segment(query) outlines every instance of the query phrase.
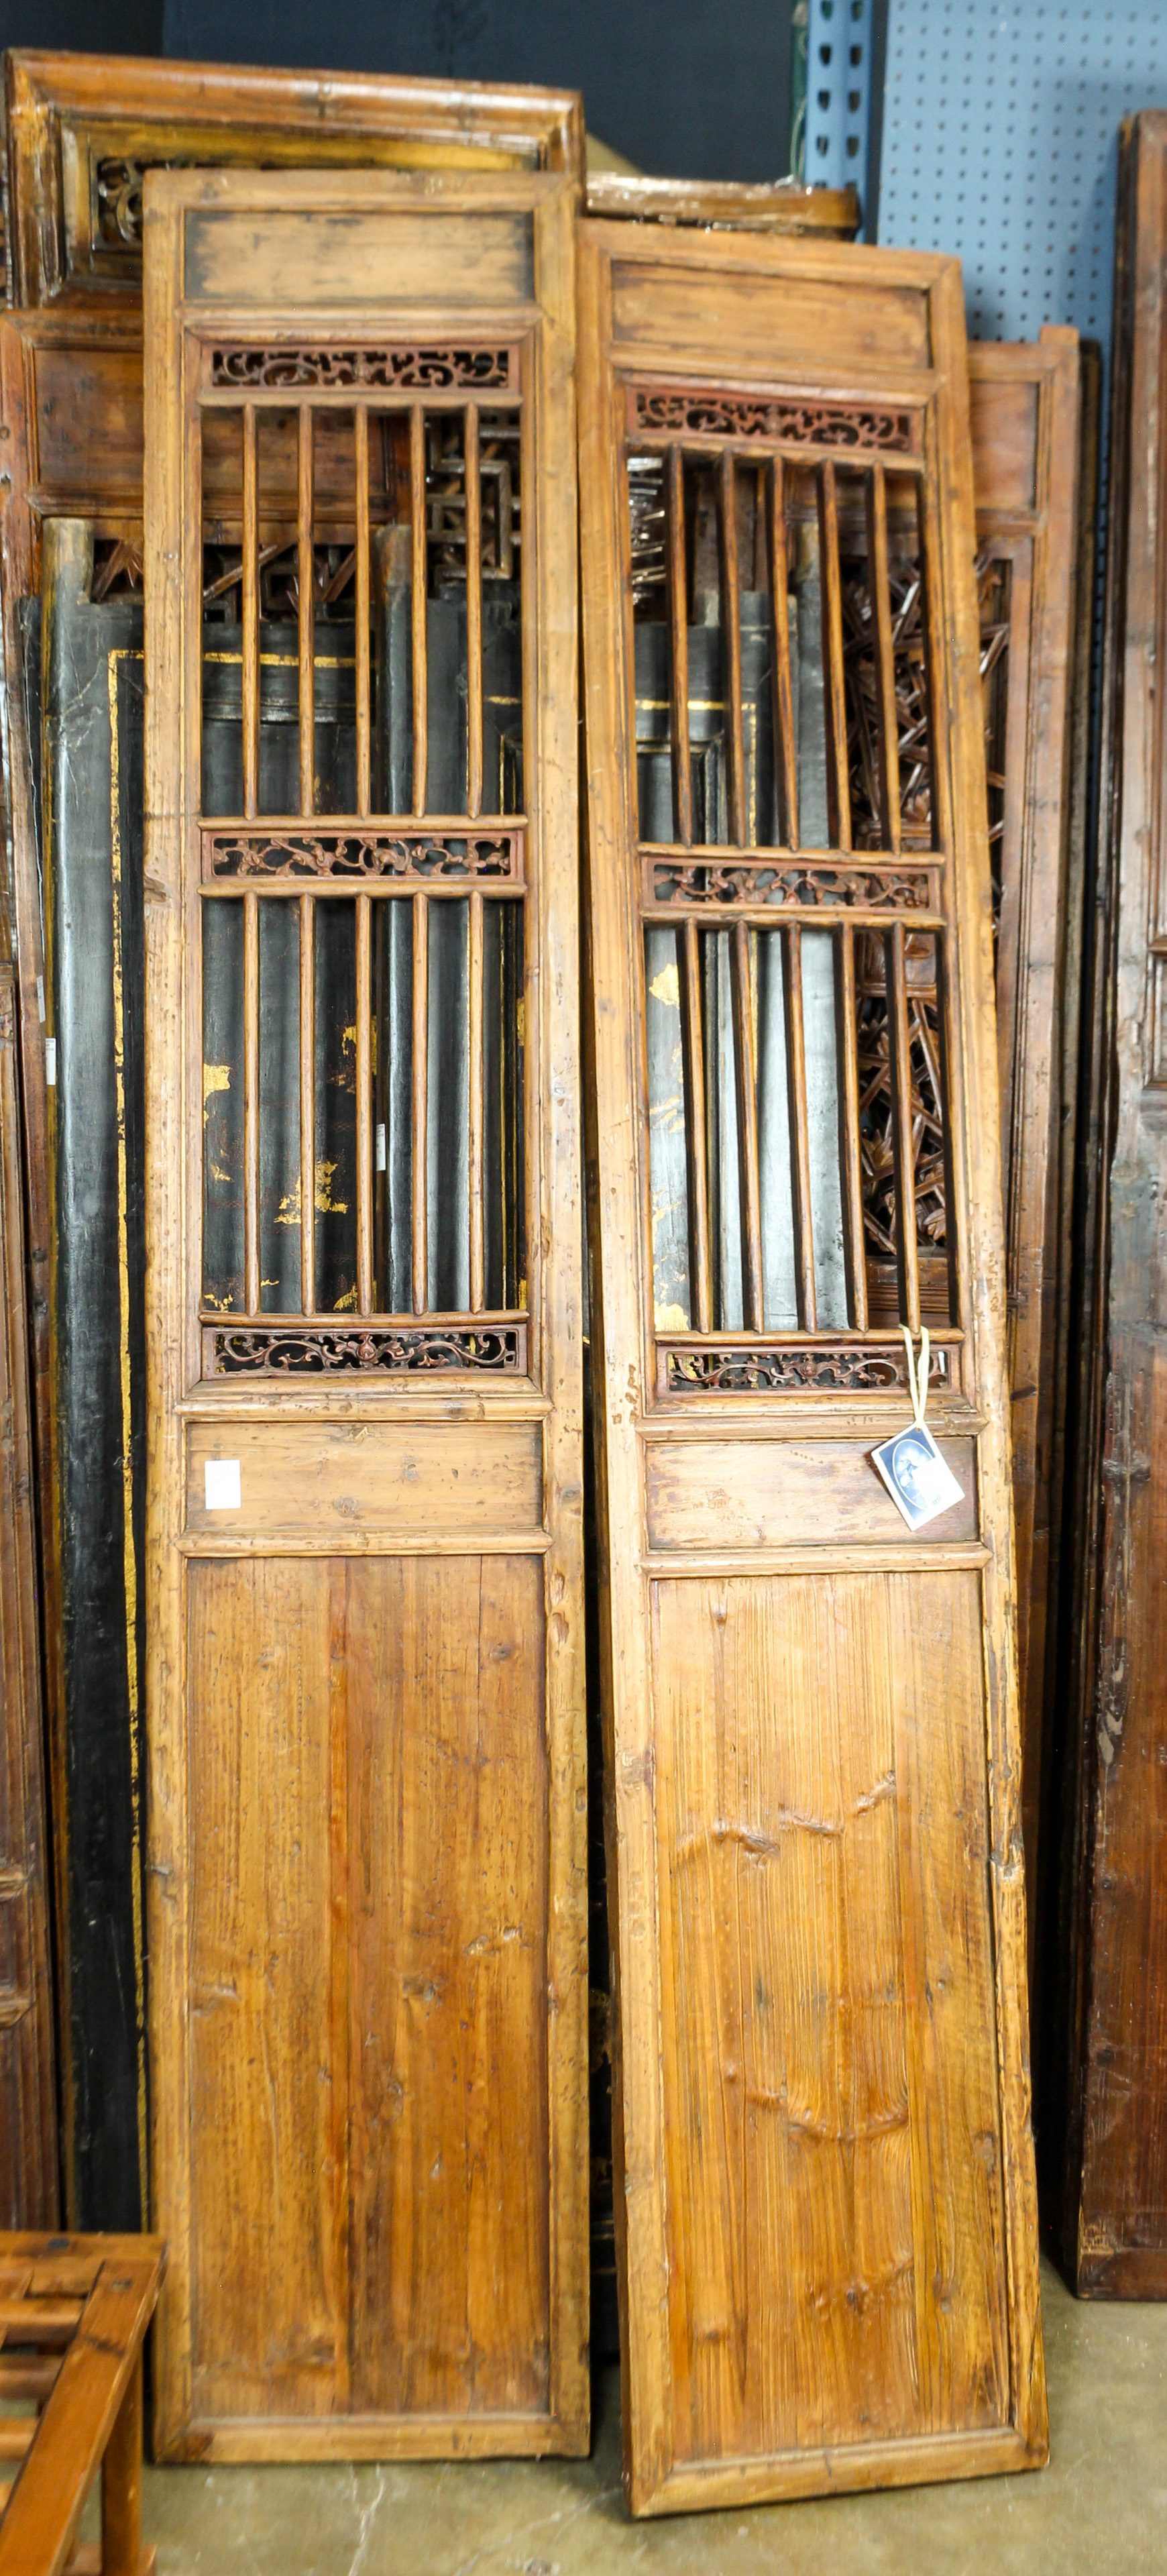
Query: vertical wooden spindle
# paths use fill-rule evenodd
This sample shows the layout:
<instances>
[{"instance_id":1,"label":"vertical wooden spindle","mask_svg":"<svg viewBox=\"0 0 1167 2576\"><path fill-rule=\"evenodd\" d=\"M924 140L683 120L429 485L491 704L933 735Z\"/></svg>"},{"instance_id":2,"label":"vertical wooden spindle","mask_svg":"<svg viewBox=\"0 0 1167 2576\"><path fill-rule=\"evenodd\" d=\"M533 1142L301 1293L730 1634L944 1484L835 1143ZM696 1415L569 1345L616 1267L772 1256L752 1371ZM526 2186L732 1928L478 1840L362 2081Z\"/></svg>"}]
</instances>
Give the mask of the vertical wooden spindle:
<instances>
[{"instance_id":1,"label":"vertical wooden spindle","mask_svg":"<svg viewBox=\"0 0 1167 2576\"><path fill-rule=\"evenodd\" d=\"M885 941L886 970L889 988L888 1031L894 1129L898 1264L901 1320L915 1334L920 1326L911 1061L904 924L896 920Z\"/></svg>"},{"instance_id":2,"label":"vertical wooden spindle","mask_svg":"<svg viewBox=\"0 0 1167 2576\"><path fill-rule=\"evenodd\" d=\"M818 479L823 652L826 707L828 809L831 846L845 851L851 848L852 840L845 689L837 491L834 465L829 460L818 468Z\"/></svg>"},{"instance_id":3,"label":"vertical wooden spindle","mask_svg":"<svg viewBox=\"0 0 1167 2576\"><path fill-rule=\"evenodd\" d=\"M818 1327L814 1261L801 948L801 926L792 923L781 935L785 938L785 994L795 1262L797 1308L800 1329L813 1332Z\"/></svg>"},{"instance_id":4,"label":"vertical wooden spindle","mask_svg":"<svg viewBox=\"0 0 1167 2576\"><path fill-rule=\"evenodd\" d=\"M464 431L466 570L467 724L467 815L474 819L482 810L483 721L481 513L481 487L479 453L479 420L477 406L471 403L466 409Z\"/></svg>"},{"instance_id":5,"label":"vertical wooden spindle","mask_svg":"<svg viewBox=\"0 0 1167 2576\"><path fill-rule=\"evenodd\" d=\"M373 1301L372 1218L373 1186L371 1031L372 989L371 952L371 897L364 892L356 896L356 1033L355 1056L356 1102L356 1186L358 1312L363 1318L371 1314Z\"/></svg>"},{"instance_id":6,"label":"vertical wooden spindle","mask_svg":"<svg viewBox=\"0 0 1167 2576\"><path fill-rule=\"evenodd\" d=\"M710 1242L707 1134L699 927L691 917L684 925L683 1046L686 1093L686 1128L692 1221L693 1300L696 1330L707 1333L713 1330L712 1266Z\"/></svg>"},{"instance_id":7,"label":"vertical wooden spindle","mask_svg":"<svg viewBox=\"0 0 1167 2576\"><path fill-rule=\"evenodd\" d=\"M357 813L363 817L369 814L371 797L370 574L369 481L368 458L368 411L359 404L354 415L355 535L355 676Z\"/></svg>"},{"instance_id":8,"label":"vertical wooden spindle","mask_svg":"<svg viewBox=\"0 0 1167 2576\"><path fill-rule=\"evenodd\" d=\"M483 1173L484 1093L484 899L480 891L472 891L469 900L469 959L468 963L469 1059L468 1193L469 1199L469 1280L471 1312L480 1313L484 1305L484 1178Z\"/></svg>"},{"instance_id":9,"label":"vertical wooden spindle","mask_svg":"<svg viewBox=\"0 0 1167 2576\"><path fill-rule=\"evenodd\" d=\"M315 760L314 659L314 573L313 550L314 490L313 415L311 405L302 404L298 416L298 595L300 812L305 817L313 815L315 802L314 765Z\"/></svg>"},{"instance_id":10,"label":"vertical wooden spindle","mask_svg":"<svg viewBox=\"0 0 1167 2576\"><path fill-rule=\"evenodd\" d=\"M679 839L686 848L692 844L692 792L688 705L688 593L685 538L683 454L675 444L668 449L666 491L668 546L668 587L671 639L671 723L676 826Z\"/></svg>"},{"instance_id":11,"label":"vertical wooden spindle","mask_svg":"<svg viewBox=\"0 0 1167 2576\"><path fill-rule=\"evenodd\" d=\"M313 895L304 893L299 900L300 972L300 1191L301 1232L301 1311L308 1316L316 1309L314 1230L315 1194L315 904Z\"/></svg>"},{"instance_id":12,"label":"vertical wooden spindle","mask_svg":"<svg viewBox=\"0 0 1167 2576\"><path fill-rule=\"evenodd\" d=\"M139 2348L106 2445L101 2472L101 2576L138 2576L141 2564L141 2490L143 2426L143 2360Z\"/></svg>"},{"instance_id":13,"label":"vertical wooden spindle","mask_svg":"<svg viewBox=\"0 0 1167 2576\"><path fill-rule=\"evenodd\" d=\"M868 569L877 691L878 774L881 812L880 827L884 848L898 855L901 848L901 828L897 717L888 556L886 481L884 464L877 459L870 470L867 488Z\"/></svg>"},{"instance_id":14,"label":"vertical wooden spindle","mask_svg":"<svg viewBox=\"0 0 1167 2576\"><path fill-rule=\"evenodd\" d=\"M839 932L836 976L837 1040L845 1259L850 1323L853 1329L866 1333L868 1322L865 1232L864 1228L857 1036L857 1002L854 929L845 924Z\"/></svg>"},{"instance_id":15,"label":"vertical wooden spindle","mask_svg":"<svg viewBox=\"0 0 1167 2576\"><path fill-rule=\"evenodd\" d=\"M427 806L428 775L427 551L425 469L425 419L422 405L413 405L410 414L413 736L413 811L416 818L425 814Z\"/></svg>"},{"instance_id":16,"label":"vertical wooden spindle","mask_svg":"<svg viewBox=\"0 0 1167 2576\"><path fill-rule=\"evenodd\" d=\"M952 819L944 740L945 712L936 694L936 673L943 668L943 607L940 589L938 548L931 539L928 494L923 476L916 486L917 526L922 585L922 632L927 733L925 772L930 788L930 846L946 853L952 849Z\"/></svg>"},{"instance_id":17,"label":"vertical wooden spindle","mask_svg":"<svg viewBox=\"0 0 1167 2576\"><path fill-rule=\"evenodd\" d=\"M413 897L412 1084L412 1238L413 1306L415 1314L425 1314L428 1302L428 897L420 890Z\"/></svg>"},{"instance_id":18,"label":"vertical wooden spindle","mask_svg":"<svg viewBox=\"0 0 1167 2576\"><path fill-rule=\"evenodd\" d=\"M755 1044L748 925L740 919L733 928L731 954L731 998L737 1091L737 1119L742 1247L743 1308L745 1328L759 1333L764 1329L763 1283Z\"/></svg>"},{"instance_id":19,"label":"vertical wooden spindle","mask_svg":"<svg viewBox=\"0 0 1167 2576\"><path fill-rule=\"evenodd\" d=\"M244 1223L245 1309L250 1318L260 1313L259 1160L259 932L258 899L254 890L244 894Z\"/></svg>"},{"instance_id":20,"label":"vertical wooden spindle","mask_svg":"<svg viewBox=\"0 0 1167 2576\"><path fill-rule=\"evenodd\" d=\"M738 847L745 846L747 837L744 758L741 653L736 502L736 467L733 452L724 451L719 471L718 506L722 583L721 606L724 666L728 682L726 716L730 840Z\"/></svg>"},{"instance_id":21,"label":"vertical wooden spindle","mask_svg":"<svg viewBox=\"0 0 1167 2576\"><path fill-rule=\"evenodd\" d=\"M799 835L795 736L789 625L789 570L786 521L785 464L781 457L773 459L767 478L768 569L771 611L771 662L775 771L778 793L779 831L784 845L797 849Z\"/></svg>"},{"instance_id":22,"label":"vertical wooden spindle","mask_svg":"<svg viewBox=\"0 0 1167 2576\"><path fill-rule=\"evenodd\" d=\"M260 698L258 567L258 491L257 416L255 404L245 404L243 411L242 545L242 664L241 668L243 800L245 817L254 817L258 810Z\"/></svg>"}]
</instances>

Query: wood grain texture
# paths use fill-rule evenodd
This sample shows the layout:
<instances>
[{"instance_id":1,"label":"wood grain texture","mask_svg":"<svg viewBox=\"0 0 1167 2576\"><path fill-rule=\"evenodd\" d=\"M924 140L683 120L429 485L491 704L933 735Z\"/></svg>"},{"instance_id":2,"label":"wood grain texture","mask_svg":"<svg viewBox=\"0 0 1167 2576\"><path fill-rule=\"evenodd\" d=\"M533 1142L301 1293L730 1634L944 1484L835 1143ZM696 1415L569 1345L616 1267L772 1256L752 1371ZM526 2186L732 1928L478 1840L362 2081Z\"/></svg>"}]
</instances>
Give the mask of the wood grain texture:
<instances>
[{"instance_id":1,"label":"wood grain texture","mask_svg":"<svg viewBox=\"0 0 1167 2576\"><path fill-rule=\"evenodd\" d=\"M1072 1581L1063 1670L1066 1789L1050 2074L1054 2077L1050 2164L1065 2264L1080 2293L1162 2298L1167 2267L1166 2013L1167 1887L1164 1871L1164 1497L1167 1468L1167 1379L1162 1350L1167 1082L1162 1033L1167 881L1164 876L1161 663L1167 632L1162 516L1167 482L1164 358L1167 341L1167 116L1151 112L1124 124L1120 147L1098 885L1090 909L1083 1016L1084 1114L1079 1133L1078 1273L1074 1337L1074 1410L1067 1457L1067 1552Z\"/></svg>"},{"instance_id":2,"label":"wood grain texture","mask_svg":"<svg viewBox=\"0 0 1167 2576\"><path fill-rule=\"evenodd\" d=\"M587 221L581 229L581 493L586 687L594 1242L598 1245L597 1428L609 1903L613 1955L616 2190L627 2496L638 2514L1040 2464L1046 2447L1028 2079L1002 1243L996 1216L998 1105L962 299L955 264L929 257L645 231ZM939 982L938 1041L949 1105L948 1249L967 1372L935 1417L960 1450L968 1520L904 1542L863 1495L874 1416L857 1396L656 1395L642 1010L641 858L632 836L634 716L625 453L628 381L845 402L918 404L934 787L932 827L956 972Z\"/></svg>"},{"instance_id":3,"label":"wood grain texture","mask_svg":"<svg viewBox=\"0 0 1167 2576\"><path fill-rule=\"evenodd\" d=\"M147 762L151 877L150 1250L158 1297L149 1359L153 1415L149 1537L156 1582L148 1648L152 1799L154 2183L174 2268L159 2326L155 2441L171 2457L282 2458L577 2452L587 2444L586 1881L582 1663L576 886L575 559L572 185L549 176L442 178L155 174L146 183L147 573L151 684ZM201 523L194 382L181 351L241 326L274 279L248 275L242 248L259 216L311 218L348 209L402 244L393 286L356 326L343 297L312 312L312 343L414 342L427 310L409 297L417 224L426 228L423 292L441 269L445 333L487 328L521 343L526 1135L529 1375L199 1382L201 1054L197 967ZM185 225L193 209L220 224L217 274L241 280L235 307L183 302ZM495 216L530 248L519 301L499 304L501 271L463 254ZM212 1457L240 1462L241 1510L207 1512L204 1467ZM361 225L343 253L326 221L321 235L357 290ZM289 296L281 326L295 333L302 299ZM354 1049L371 1086L373 1047Z\"/></svg>"},{"instance_id":4,"label":"wood grain texture","mask_svg":"<svg viewBox=\"0 0 1167 2576\"><path fill-rule=\"evenodd\" d=\"M967 2043L991 1953L987 1852L975 1824L982 1710L975 1682L977 1578L930 1577L930 1598L911 1577L891 1575L654 1587L658 1779L657 1861L663 1974L670 1997L664 2076L672 2361L680 2459L785 2452L1003 2423L1007 2398L1004 2262L993 2033ZM801 1720L807 1706L825 1717L812 1733ZM926 1626L932 1654L912 1643Z\"/></svg>"},{"instance_id":5,"label":"wood grain texture","mask_svg":"<svg viewBox=\"0 0 1167 2576\"><path fill-rule=\"evenodd\" d=\"M1018 1598L1018 1653L1023 1735L1022 1783L1032 2010L1042 1983L1036 1958L1045 1863L1041 1845L1056 1697L1057 1596L1050 1583L1050 1534L1061 1500L1053 1453L1067 1394L1056 1320L1068 1294L1067 1204L1077 1087L1081 881L1071 876L1076 683L1082 582L1090 579L1080 544L1082 361L1076 333L1047 325L1036 344L970 344L969 363L978 542L981 558L1005 566L1009 592L997 975L998 1029Z\"/></svg>"}]
</instances>

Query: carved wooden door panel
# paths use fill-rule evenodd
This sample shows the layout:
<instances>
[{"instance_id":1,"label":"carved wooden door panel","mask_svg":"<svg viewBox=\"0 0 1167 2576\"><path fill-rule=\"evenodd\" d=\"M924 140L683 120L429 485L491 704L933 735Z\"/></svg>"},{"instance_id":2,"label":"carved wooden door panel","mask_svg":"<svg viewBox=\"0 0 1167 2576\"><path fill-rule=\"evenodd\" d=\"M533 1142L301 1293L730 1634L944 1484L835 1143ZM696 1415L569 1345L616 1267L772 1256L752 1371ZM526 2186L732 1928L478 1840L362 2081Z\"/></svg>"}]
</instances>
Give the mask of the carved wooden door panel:
<instances>
[{"instance_id":1,"label":"carved wooden door panel","mask_svg":"<svg viewBox=\"0 0 1167 2576\"><path fill-rule=\"evenodd\" d=\"M149 1734L154 2211L171 2249L158 2358L158 2435L165 2452L232 2457L573 2450L586 2443L585 1835L580 1590L572 188L563 180L157 174L146 181L147 1028Z\"/></svg>"},{"instance_id":2,"label":"carved wooden door panel","mask_svg":"<svg viewBox=\"0 0 1167 2576\"><path fill-rule=\"evenodd\" d=\"M955 262L758 240L689 239L585 222L581 239L581 490L588 762L594 1245L611 1905L616 1966L617 2198L629 2499L642 2512L1038 2463L1046 2438L1028 2086L992 968L962 301ZM911 1536L869 1463L873 1443L910 1420L902 1327L932 1332L929 1421L964 1499Z\"/></svg>"}]
</instances>

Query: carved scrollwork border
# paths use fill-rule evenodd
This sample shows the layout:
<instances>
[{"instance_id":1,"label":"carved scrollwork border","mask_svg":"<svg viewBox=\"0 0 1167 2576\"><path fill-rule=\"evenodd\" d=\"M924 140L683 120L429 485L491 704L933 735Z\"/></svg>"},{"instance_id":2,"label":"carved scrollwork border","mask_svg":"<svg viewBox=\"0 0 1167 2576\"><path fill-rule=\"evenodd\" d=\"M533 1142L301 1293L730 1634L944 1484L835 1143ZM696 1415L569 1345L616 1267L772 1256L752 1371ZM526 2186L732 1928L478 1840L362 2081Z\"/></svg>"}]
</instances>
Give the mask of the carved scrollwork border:
<instances>
[{"instance_id":1,"label":"carved scrollwork border","mask_svg":"<svg viewBox=\"0 0 1167 2576\"><path fill-rule=\"evenodd\" d=\"M410 833L296 831L259 831L202 832L201 868L203 883L219 883L246 878L414 879L420 882L449 879L503 882L518 889L523 884L523 836L521 831Z\"/></svg>"},{"instance_id":2,"label":"carved scrollwork border","mask_svg":"<svg viewBox=\"0 0 1167 2576\"><path fill-rule=\"evenodd\" d=\"M715 1346L657 1339L657 1394L752 1393L842 1391L857 1394L909 1392L904 1344L854 1345L830 1343L784 1344L780 1341ZM947 1392L953 1384L955 1351L934 1343L929 1356L929 1384L934 1390Z\"/></svg>"},{"instance_id":3,"label":"carved scrollwork border","mask_svg":"<svg viewBox=\"0 0 1167 2576\"><path fill-rule=\"evenodd\" d=\"M212 1326L203 1332L203 1376L303 1375L419 1373L458 1369L525 1375L527 1366L527 1328L525 1323L468 1323L464 1325L364 1327L354 1331L305 1327Z\"/></svg>"},{"instance_id":4,"label":"carved scrollwork border","mask_svg":"<svg viewBox=\"0 0 1167 2576\"><path fill-rule=\"evenodd\" d=\"M929 910L934 900L930 870L904 871L894 868L857 869L800 862L703 860L697 851L684 860L649 857L645 860L645 897L650 906L708 905L712 910L735 904L774 907L853 907L865 910Z\"/></svg>"},{"instance_id":5,"label":"carved scrollwork border","mask_svg":"<svg viewBox=\"0 0 1167 2576\"><path fill-rule=\"evenodd\" d=\"M628 426L633 435L749 439L792 445L918 457L922 444L921 414L914 408L792 396L783 397L726 392L715 387L633 384L628 387Z\"/></svg>"},{"instance_id":6,"label":"carved scrollwork border","mask_svg":"<svg viewBox=\"0 0 1167 2576\"><path fill-rule=\"evenodd\" d=\"M438 345L326 348L215 345L210 351L208 379L213 389L360 389L427 392L495 390L511 394L518 391L518 354L513 346Z\"/></svg>"}]
</instances>

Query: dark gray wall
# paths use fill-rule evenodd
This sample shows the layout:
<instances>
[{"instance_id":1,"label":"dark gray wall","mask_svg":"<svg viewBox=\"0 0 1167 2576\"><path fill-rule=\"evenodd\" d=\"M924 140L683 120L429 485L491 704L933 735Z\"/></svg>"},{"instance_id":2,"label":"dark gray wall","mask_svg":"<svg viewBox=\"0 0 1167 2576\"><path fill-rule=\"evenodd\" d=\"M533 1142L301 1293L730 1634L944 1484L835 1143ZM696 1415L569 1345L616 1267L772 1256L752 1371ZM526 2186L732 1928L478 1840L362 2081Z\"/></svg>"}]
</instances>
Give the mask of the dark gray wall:
<instances>
[{"instance_id":1,"label":"dark gray wall","mask_svg":"<svg viewBox=\"0 0 1167 2576\"><path fill-rule=\"evenodd\" d=\"M313 0L164 0L163 49L168 56L316 68L356 69L484 80L532 82L583 89L589 129L637 164L661 175L762 180L783 175L789 165L791 0L557 0L339 0L325 11Z\"/></svg>"},{"instance_id":2,"label":"dark gray wall","mask_svg":"<svg viewBox=\"0 0 1167 2576\"><path fill-rule=\"evenodd\" d=\"M163 0L0 0L0 47L48 48L121 54L157 54L162 50Z\"/></svg>"}]
</instances>

